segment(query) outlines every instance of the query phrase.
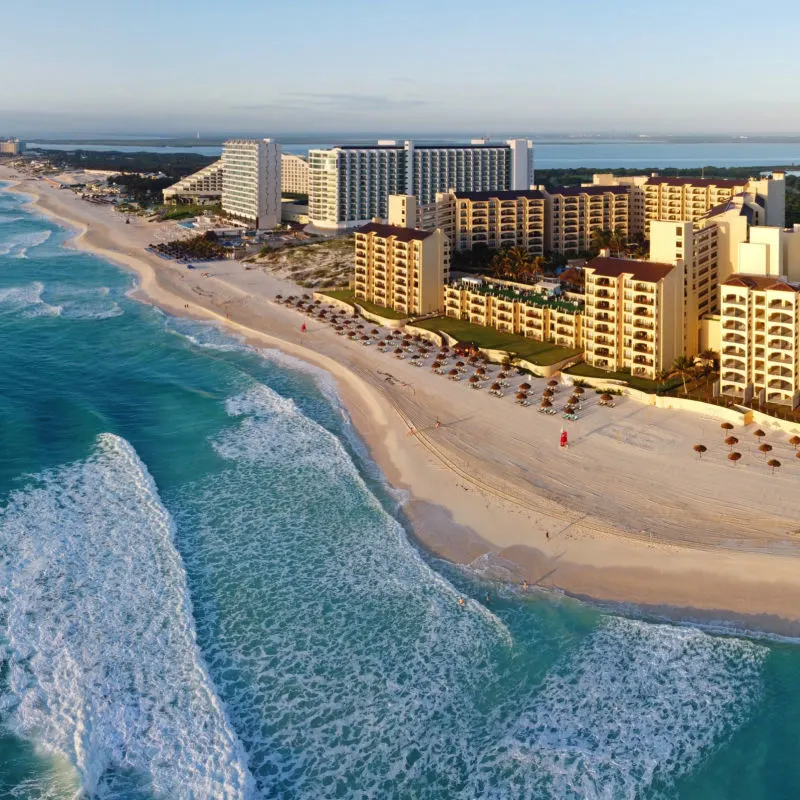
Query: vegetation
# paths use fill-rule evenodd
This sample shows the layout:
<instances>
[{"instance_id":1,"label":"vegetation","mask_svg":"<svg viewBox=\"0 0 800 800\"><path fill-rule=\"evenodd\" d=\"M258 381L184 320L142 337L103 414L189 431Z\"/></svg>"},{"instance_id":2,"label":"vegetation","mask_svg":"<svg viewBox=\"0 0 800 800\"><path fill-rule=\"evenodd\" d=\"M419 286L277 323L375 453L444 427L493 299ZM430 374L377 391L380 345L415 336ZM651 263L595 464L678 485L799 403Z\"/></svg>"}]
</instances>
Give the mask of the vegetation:
<instances>
[{"instance_id":1,"label":"vegetation","mask_svg":"<svg viewBox=\"0 0 800 800\"><path fill-rule=\"evenodd\" d=\"M565 370L568 374L586 377L599 378L624 382L632 388L651 393L662 392L667 392L681 385L680 377L672 380L653 381L632 375L628 371L612 372L606 371L585 363L581 363Z\"/></svg>"},{"instance_id":2,"label":"vegetation","mask_svg":"<svg viewBox=\"0 0 800 800\"><path fill-rule=\"evenodd\" d=\"M289 277L300 285L309 288L328 288L350 284L353 274L353 258L354 248L352 235L319 242L300 241L287 243L279 247L264 246L252 262L275 272Z\"/></svg>"},{"instance_id":3,"label":"vegetation","mask_svg":"<svg viewBox=\"0 0 800 800\"><path fill-rule=\"evenodd\" d=\"M554 344L499 331L493 328L477 325L450 317L435 317L414 323L419 327L438 332L443 332L463 343L473 344L481 348L506 351L513 356L524 359L539 365L549 365L579 355L582 351L555 346Z\"/></svg>"},{"instance_id":4,"label":"vegetation","mask_svg":"<svg viewBox=\"0 0 800 800\"><path fill-rule=\"evenodd\" d=\"M322 294L347 303L351 305L357 304L365 310L373 314L392 320L398 320L407 319L408 315L397 312L393 310L356 297L353 291L349 290L327 290L322 292Z\"/></svg>"},{"instance_id":5,"label":"vegetation","mask_svg":"<svg viewBox=\"0 0 800 800\"><path fill-rule=\"evenodd\" d=\"M791 226L795 224L800 224L800 176L787 175L786 180L786 225Z\"/></svg>"},{"instance_id":6,"label":"vegetation","mask_svg":"<svg viewBox=\"0 0 800 800\"><path fill-rule=\"evenodd\" d=\"M154 249L172 258L180 259L211 260L225 258L225 249L218 244L216 235L211 232L186 239L179 240L163 244L153 245Z\"/></svg>"},{"instance_id":7,"label":"vegetation","mask_svg":"<svg viewBox=\"0 0 800 800\"><path fill-rule=\"evenodd\" d=\"M516 246L508 248L504 248L496 252L491 261L492 273L496 277L514 281L532 283L543 270L544 258L540 256L532 257L530 253L522 247Z\"/></svg>"}]
</instances>

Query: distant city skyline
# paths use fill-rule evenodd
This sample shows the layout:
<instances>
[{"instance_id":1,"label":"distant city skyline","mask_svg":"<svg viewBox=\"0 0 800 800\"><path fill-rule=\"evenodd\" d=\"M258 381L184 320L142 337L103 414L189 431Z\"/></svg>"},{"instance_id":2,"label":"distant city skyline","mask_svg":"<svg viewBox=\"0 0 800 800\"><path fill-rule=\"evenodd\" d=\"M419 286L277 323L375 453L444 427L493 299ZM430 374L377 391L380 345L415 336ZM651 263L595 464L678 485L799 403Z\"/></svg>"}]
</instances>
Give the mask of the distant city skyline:
<instances>
[{"instance_id":1,"label":"distant city skyline","mask_svg":"<svg viewBox=\"0 0 800 800\"><path fill-rule=\"evenodd\" d=\"M656 6L609 0L604 3L570 0L556 6L540 2L511 2L498 9L473 0L432 2L409 0L401 7L349 0L335 8L321 0L309 0L301 7L276 6L244 0L223 7L217 2L109 4L93 0L76 0L67 7L53 0L42 0L33 14L20 3L3 10L4 29L21 35L4 37L3 61L19 79L0 84L0 135L190 134L352 133L358 131L507 135L546 132L776 135L800 133L800 106L792 102L800 57L781 32L796 29L800 12L789 0L776 0L758 17L767 32L754 35L752 4L737 0L674 1ZM42 45L32 54L32 40Z\"/></svg>"}]
</instances>

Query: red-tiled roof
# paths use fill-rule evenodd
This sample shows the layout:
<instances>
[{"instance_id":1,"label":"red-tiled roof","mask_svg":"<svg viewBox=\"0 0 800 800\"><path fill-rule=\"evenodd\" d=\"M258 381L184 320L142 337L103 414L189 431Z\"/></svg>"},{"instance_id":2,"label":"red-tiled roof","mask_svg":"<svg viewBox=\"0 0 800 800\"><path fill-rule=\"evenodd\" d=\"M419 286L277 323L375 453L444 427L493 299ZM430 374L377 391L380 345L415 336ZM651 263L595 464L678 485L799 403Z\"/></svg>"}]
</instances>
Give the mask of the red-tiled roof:
<instances>
[{"instance_id":1,"label":"red-tiled roof","mask_svg":"<svg viewBox=\"0 0 800 800\"><path fill-rule=\"evenodd\" d=\"M735 274L722 283L723 286L742 287L763 291L768 290L773 291L800 292L800 286L789 283L774 276Z\"/></svg>"},{"instance_id":2,"label":"red-tiled roof","mask_svg":"<svg viewBox=\"0 0 800 800\"><path fill-rule=\"evenodd\" d=\"M381 238L395 237L399 241L407 242L414 241L422 241L433 235L433 231L423 231L414 229L371 222L358 229L357 233L367 234L372 233Z\"/></svg>"},{"instance_id":3,"label":"red-tiled roof","mask_svg":"<svg viewBox=\"0 0 800 800\"><path fill-rule=\"evenodd\" d=\"M682 186L686 185L701 186L714 186L722 188L733 188L744 187L747 183L747 179L700 178L692 177L652 177L647 180L646 185L659 185Z\"/></svg>"},{"instance_id":4,"label":"red-tiled roof","mask_svg":"<svg viewBox=\"0 0 800 800\"><path fill-rule=\"evenodd\" d=\"M674 269L674 265L664 263L609 257L597 257L587 262L584 268L594 270L595 275L607 277L618 277L624 274L630 274L634 279L649 282L656 282L664 277Z\"/></svg>"},{"instance_id":5,"label":"red-tiled roof","mask_svg":"<svg viewBox=\"0 0 800 800\"><path fill-rule=\"evenodd\" d=\"M537 199L544 199L544 194L538 190L499 190L497 191L455 191L454 194L457 199L461 199L473 201L486 201L494 199L503 200L514 200L518 198Z\"/></svg>"}]
</instances>

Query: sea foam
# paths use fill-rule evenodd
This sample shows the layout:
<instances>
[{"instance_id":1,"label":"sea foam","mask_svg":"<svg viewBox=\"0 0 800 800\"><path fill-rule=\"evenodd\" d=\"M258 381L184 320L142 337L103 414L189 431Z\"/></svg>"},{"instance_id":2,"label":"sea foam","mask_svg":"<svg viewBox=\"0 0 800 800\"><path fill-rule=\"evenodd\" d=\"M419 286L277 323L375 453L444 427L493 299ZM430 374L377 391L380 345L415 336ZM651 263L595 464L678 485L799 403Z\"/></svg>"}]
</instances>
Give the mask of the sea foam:
<instances>
[{"instance_id":1,"label":"sea foam","mask_svg":"<svg viewBox=\"0 0 800 800\"><path fill-rule=\"evenodd\" d=\"M173 543L173 524L143 463L124 439L104 433L89 459L41 474L25 489L14 493L0 515L0 601L7 651L8 680L4 700L14 732L66 757L75 766L87 795L108 797L116 773L129 771L143 778L157 796L176 798L248 798L252 785L242 747L230 727L196 645L192 612L182 563Z\"/></svg>"}]
</instances>

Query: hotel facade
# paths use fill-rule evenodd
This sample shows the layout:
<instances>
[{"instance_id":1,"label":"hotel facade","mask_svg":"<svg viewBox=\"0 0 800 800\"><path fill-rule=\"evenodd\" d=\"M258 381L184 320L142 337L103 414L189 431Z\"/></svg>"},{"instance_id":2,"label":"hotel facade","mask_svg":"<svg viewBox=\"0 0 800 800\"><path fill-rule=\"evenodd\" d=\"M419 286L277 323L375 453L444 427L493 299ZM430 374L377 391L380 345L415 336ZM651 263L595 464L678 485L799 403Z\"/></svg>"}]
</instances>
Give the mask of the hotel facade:
<instances>
[{"instance_id":1,"label":"hotel facade","mask_svg":"<svg viewBox=\"0 0 800 800\"><path fill-rule=\"evenodd\" d=\"M223 163L220 159L194 173L183 178L171 186L162 190L163 199L166 204L185 202L197 204L212 203L221 200L223 188Z\"/></svg>"},{"instance_id":2,"label":"hotel facade","mask_svg":"<svg viewBox=\"0 0 800 800\"><path fill-rule=\"evenodd\" d=\"M409 316L415 316L440 311L443 303L443 287L449 276L449 242L442 230L422 231L411 228L372 222L355 231L355 267L354 286L356 298L370 302Z\"/></svg>"},{"instance_id":3,"label":"hotel facade","mask_svg":"<svg viewBox=\"0 0 800 800\"><path fill-rule=\"evenodd\" d=\"M281 222L281 159L280 144L270 139L233 139L225 142L223 146L222 163L223 167L222 204L223 210L235 219L261 229L271 229Z\"/></svg>"},{"instance_id":4,"label":"hotel facade","mask_svg":"<svg viewBox=\"0 0 800 800\"><path fill-rule=\"evenodd\" d=\"M309 184L309 168L308 159L298 155L288 154L281 154L281 192L283 193L307 195Z\"/></svg>"},{"instance_id":5,"label":"hotel facade","mask_svg":"<svg viewBox=\"0 0 800 800\"><path fill-rule=\"evenodd\" d=\"M660 372L671 367L675 359L684 353L683 330L683 263L669 264L601 256L591 260L584 267L585 283L584 342L586 363L607 371L629 370L633 376L656 381Z\"/></svg>"},{"instance_id":6,"label":"hotel facade","mask_svg":"<svg viewBox=\"0 0 800 800\"><path fill-rule=\"evenodd\" d=\"M465 278L445 287L444 298L446 316L541 341L548 341L565 348L578 349L583 347L582 313L579 305L551 298L534 290L529 286L496 280L488 282L480 278Z\"/></svg>"},{"instance_id":7,"label":"hotel facade","mask_svg":"<svg viewBox=\"0 0 800 800\"><path fill-rule=\"evenodd\" d=\"M17 138L9 138L7 139L0 139L0 155L14 156L19 155L25 151L25 143L21 140Z\"/></svg>"},{"instance_id":8,"label":"hotel facade","mask_svg":"<svg viewBox=\"0 0 800 800\"><path fill-rule=\"evenodd\" d=\"M412 142L381 141L375 146L344 146L309 151L309 214L314 225L323 228L346 229L377 217L386 219L388 215L388 196L393 195L414 195L421 206L434 202L437 193L454 189L458 191L492 191L529 188L533 180L533 145L528 140L516 139L502 144L492 144L485 140L474 140L470 145L416 145Z\"/></svg>"}]
</instances>

